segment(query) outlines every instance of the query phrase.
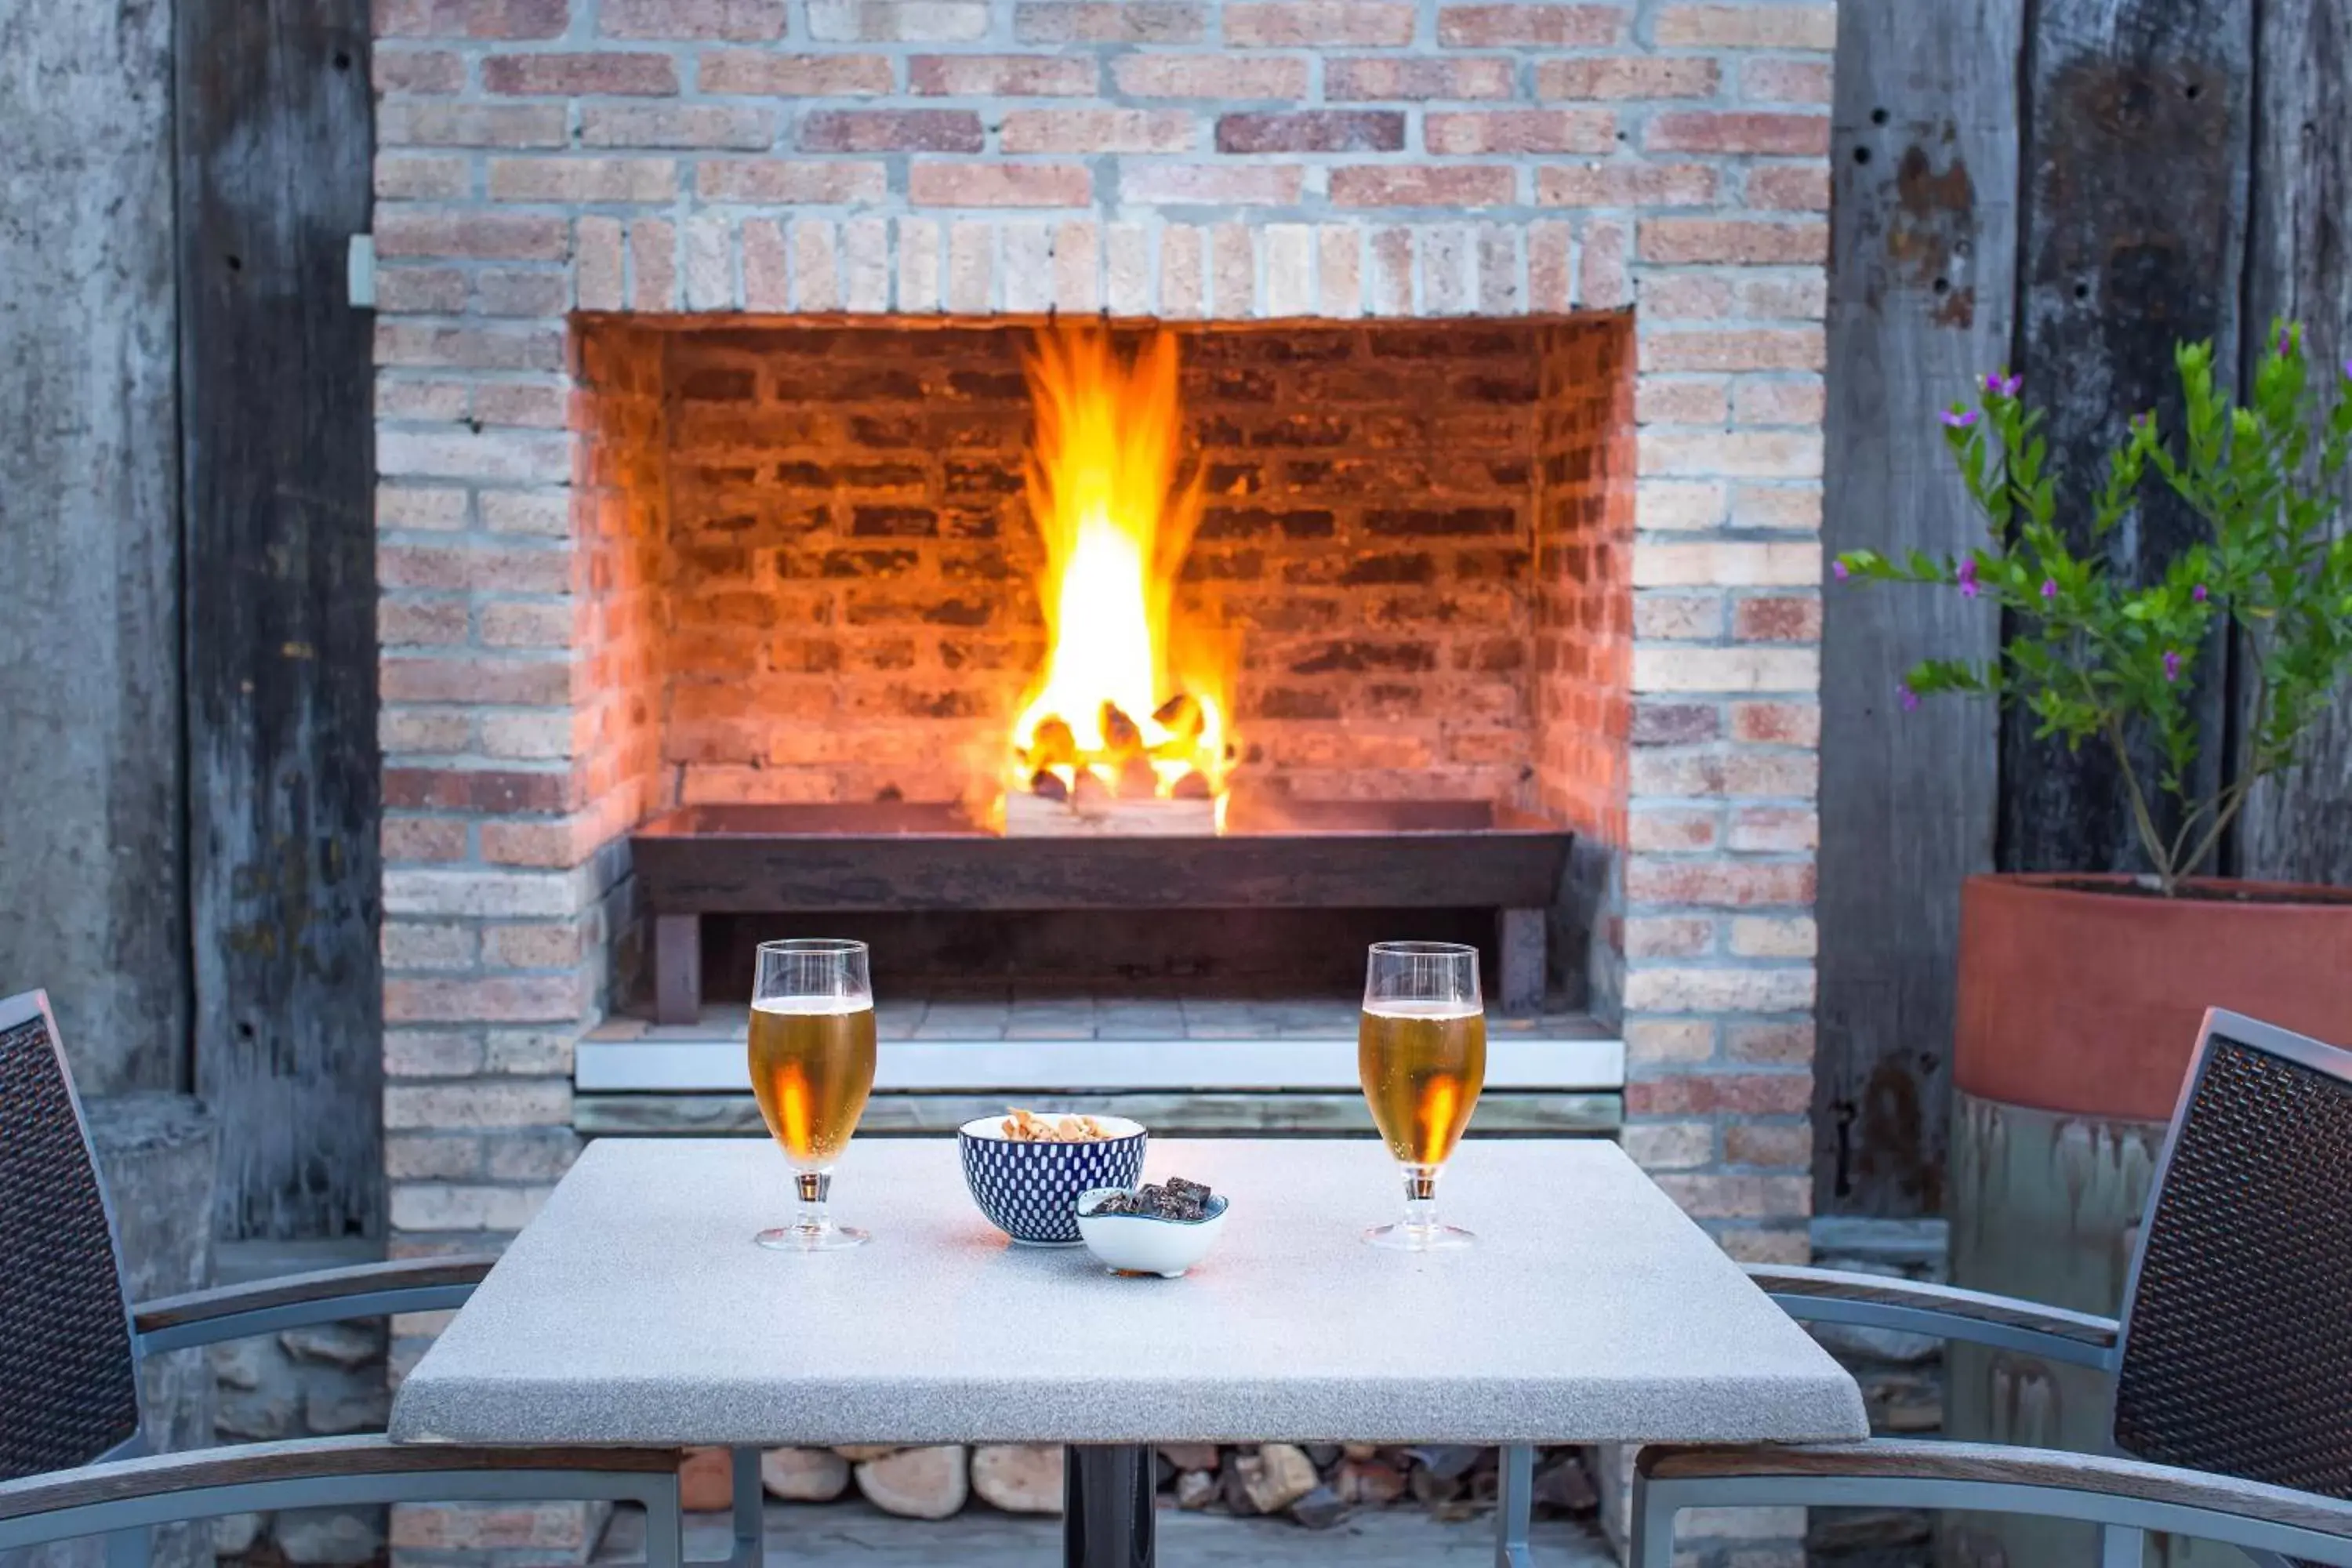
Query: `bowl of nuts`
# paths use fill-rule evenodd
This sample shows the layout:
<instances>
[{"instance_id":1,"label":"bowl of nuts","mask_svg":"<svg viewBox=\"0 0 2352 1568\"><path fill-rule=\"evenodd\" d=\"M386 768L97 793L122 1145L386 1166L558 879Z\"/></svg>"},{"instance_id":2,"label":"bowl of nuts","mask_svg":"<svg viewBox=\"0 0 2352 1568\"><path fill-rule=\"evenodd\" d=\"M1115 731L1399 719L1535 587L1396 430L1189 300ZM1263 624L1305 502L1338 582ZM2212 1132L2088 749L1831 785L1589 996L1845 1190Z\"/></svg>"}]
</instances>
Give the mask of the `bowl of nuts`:
<instances>
[{"instance_id":1,"label":"bowl of nuts","mask_svg":"<svg viewBox=\"0 0 2352 1568\"><path fill-rule=\"evenodd\" d=\"M1179 1278L1208 1253L1222 1230L1229 1201L1203 1184L1171 1176L1164 1182L1137 1188L1117 1187L1090 1190L1078 1197L1076 1213L1078 1228L1090 1253L1115 1271Z\"/></svg>"},{"instance_id":2,"label":"bowl of nuts","mask_svg":"<svg viewBox=\"0 0 2352 1568\"><path fill-rule=\"evenodd\" d=\"M1042 1114L1017 1109L1003 1118L984 1117L966 1123L958 1131L963 1172L973 1200L989 1220L1018 1244L1074 1247L1081 1241L1076 1212L1078 1195L1091 1189L1131 1185L1139 1178L1148 1136L1141 1124L1120 1117Z\"/></svg>"}]
</instances>

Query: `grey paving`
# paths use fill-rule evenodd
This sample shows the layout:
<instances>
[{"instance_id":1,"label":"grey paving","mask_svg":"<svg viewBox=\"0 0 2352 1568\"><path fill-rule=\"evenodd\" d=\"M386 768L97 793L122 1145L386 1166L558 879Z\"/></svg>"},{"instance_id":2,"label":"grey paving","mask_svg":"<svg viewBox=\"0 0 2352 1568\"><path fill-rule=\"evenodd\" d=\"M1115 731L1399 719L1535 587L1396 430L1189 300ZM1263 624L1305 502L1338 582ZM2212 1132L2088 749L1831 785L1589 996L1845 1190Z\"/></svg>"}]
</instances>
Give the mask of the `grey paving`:
<instances>
[{"instance_id":1,"label":"grey paving","mask_svg":"<svg viewBox=\"0 0 2352 1568\"><path fill-rule=\"evenodd\" d=\"M1364 1512L1328 1531L1310 1531L1284 1521L1162 1510L1159 1516L1157 1561L1164 1568L1423 1568L1430 1564L1488 1568L1494 1552L1491 1515L1449 1523L1403 1508ZM814 1506L770 1505L766 1511L766 1549L772 1568L1046 1568L1062 1561L1059 1519L1009 1516L976 1505L947 1521L894 1519L859 1501ZM1574 1521L1538 1521L1530 1537L1536 1568L1613 1568L1617 1559L1597 1534ZM642 1516L625 1510L617 1516L593 1560L597 1568L643 1562ZM720 1558L729 1547L729 1524L722 1515L691 1515L688 1533L688 1559Z\"/></svg>"},{"instance_id":2,"label":"grey paving","mask_svg":"<svg viewBox=\"0 0 2352 1568\"><path fill-rule=\"evenodd\" d=\"M944 1135L974 1118L1001 1113L1013 1100L1043 1112L1115 1114L1133 1119L1166 1136L1371 1137L1374 1127L1361 1092L1019 1091L975 1094L877 1093L868 1102L858 1129L860 1136ZM572 1125L591 1136L769 1136L755 1100L743 1093L575 1093ZM1530 1093L1489 1089L1481 1095L1470 1137L1612 1135L1622 1124L1622 1100L1615 1092Z\"/></svg>"},{"instance_id":3,"label":"grey paving","mask_svg":"<svg viewBox=\"0 0 2352 1568\"><path fill-rule=\"evenodd\" d=\"M985 991L881 998L877 1006L877 1036L886 1040L1109 1039L1355 1039L1360 1011L1357 998L1324 996L1196 997L1106 991L1098 994L1029 993L994 987ZM749 1032L747 1006L713 1004L692 1024L664 1026L634 1016L616 1016L602 1021L586 1037L598 1041L641 1040L651 1042L741 1041ZM1611 1037L1587 1014L1564 1012L1523 1018L1489 1016L1489 1032L1549 1039L1603 1039Z\"/></svg>"},{"instance_id":4,"label":"grey paving","mask_svg":"<svg viewBox=\"0 0 2352 1568\"><path fill-rule=\"evenodd\" d=\"M1867 1431L1856 1385L1610 1142L1503 1140L1465 1145L1445 1182L1448 1212L1483 1237L1468 1251L1413 1257L1362 1247L1355 1232L1397 1202L1398 1174L1376 1142L1166 1140L1152 1146L1146 1174L1184 1173L1212 1183L1234 1204L1218 1251L1181 1281L1112 1278L1080 1251L1011 1247L969 1203L951 1140L874 1140L853 1145L835 1183L836 1207L877 1237L864 1249L814 1258L770 1254L749 1238L787 1208L782 1155L760 1142L605 1140L593 1143L401 1390L390 1426L396 1439L499 1443L791 1444L1268 1439L1558 1443L1857 1439Z\"/></svg>"}]
</instances>

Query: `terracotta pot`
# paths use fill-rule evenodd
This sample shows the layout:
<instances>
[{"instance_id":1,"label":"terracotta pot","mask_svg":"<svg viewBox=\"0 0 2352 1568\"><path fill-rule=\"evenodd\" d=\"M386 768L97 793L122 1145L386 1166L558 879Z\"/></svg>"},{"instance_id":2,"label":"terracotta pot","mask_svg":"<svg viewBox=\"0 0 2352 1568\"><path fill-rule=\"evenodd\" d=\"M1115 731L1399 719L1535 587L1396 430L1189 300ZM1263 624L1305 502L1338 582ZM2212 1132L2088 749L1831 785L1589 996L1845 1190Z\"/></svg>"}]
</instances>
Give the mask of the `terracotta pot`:
<instances>
[{"instance_id":1,"label":"terracotta pot","mask_svg":"<svg viewBox=\"0 0 2352 1568\"><path fill-rule=\"evenodd\" d=\"M1956 1087L1976 1097L2064 1113L2158 1121L2170 1118L2204 1009L2221 1005L2335 1044L2352 1044L2352 889L2206 879L2174 899L2129 890L2131 879L2116 877L1984 875L1969 878L1963 887L1954 1070Z\"/></svg>"}]
</instances>

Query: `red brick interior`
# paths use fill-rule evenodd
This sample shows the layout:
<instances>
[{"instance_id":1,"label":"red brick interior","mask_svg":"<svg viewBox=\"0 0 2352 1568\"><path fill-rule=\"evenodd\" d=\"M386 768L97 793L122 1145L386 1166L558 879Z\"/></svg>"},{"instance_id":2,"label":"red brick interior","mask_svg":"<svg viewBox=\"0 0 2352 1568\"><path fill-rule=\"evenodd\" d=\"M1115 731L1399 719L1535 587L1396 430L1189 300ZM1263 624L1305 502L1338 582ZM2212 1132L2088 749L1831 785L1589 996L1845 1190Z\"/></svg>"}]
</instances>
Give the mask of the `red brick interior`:
<instances>
[{"instance_id":1,"label":"red brick interior","mask_svg":"<svg viewBox=\"0 0 2352 1568\"><path fill-rule=\"evenodd\" d=\"M898 321L732 321L717 327L643 316L575 319L596 522L593 658L611 697L594 719L612 760L598 792L640 813L672 802L955 800L993 788L1009 720L1045 649L1033 574L1039 555L1020 479L1030 416L1020 361L1029 325ZM1621 842L1630 605L1624 540L1630 529L1630 317L1183 328L1187 439L1208 498L1178 601L1178 623L1226 650L1240 751L1235 787L1311 799L1457 797L1538 811Z\"/></svg>"},{"instance_id":2,"label":"red brick interior","mask_svg":"<svg viewBox=\"0 0 2352 1568\"><path fill-rule=\"evenodd\" d=\"M667 607L662 595L670 513L667 454L669 416L661 337L650 332L583 332L575 344L583 395L574 416L598 436L582 446L572 522L582 543L573 570L584 578L571 642L585 655L576 668L572 724L587 731L559 739L585 762L575 776L590 805L582 851L591 850L667 803L669 786L662 767L661 732Z\"/></svg>"},{"instance_id":3,"label":"red brick interior","mask_svg":"<svg viewBox=\"0 0 2352 1568\"><path fill-rule=\"evenodd\" d=\"M1614 847L1624 844L1633 629L1630 561L1633 531L1632 379L1633 335L1625 318L1614 318L1618 330L1595 330L1582 323L1545 328L1537 435L1538 497L1535 617L1538 806L1545 813Z\"/></svg>"}]
</instances>

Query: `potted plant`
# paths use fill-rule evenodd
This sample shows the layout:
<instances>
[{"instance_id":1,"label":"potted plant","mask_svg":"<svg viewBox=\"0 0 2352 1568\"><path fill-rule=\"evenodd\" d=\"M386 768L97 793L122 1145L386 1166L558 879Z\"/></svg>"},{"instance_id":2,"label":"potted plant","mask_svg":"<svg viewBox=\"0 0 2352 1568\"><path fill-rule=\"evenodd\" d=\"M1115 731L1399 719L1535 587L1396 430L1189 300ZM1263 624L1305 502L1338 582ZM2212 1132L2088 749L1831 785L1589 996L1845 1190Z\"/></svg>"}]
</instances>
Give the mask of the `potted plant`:
<instances>
[{"instance_id":1,"label":"potted plant","mask_svg":"<svg viewBox=\"0 0 2352 1568\"><path fill-rule=\"evenodd\" d=\"M1998 657L1983 663L1930 659L1906 673L1898 693L1903 707L1950 693L2024 705L2042 735L2109 750L2118 762L2147 869L2138 875L2014 874L1972 876L1962 887L1949 1211L1953 1282L2101 1313L2116 1311L2155 1160L2205 1007L2223 1005L2340 1043L2352 1043L2352 892L2217 879L2207 873L2252 788L2292 765L2298 743L2352 673L2352 541L2331 531L2352 447L2352 363L2324 416L2296 329L2274 330L2242 406L2218 385L2210 343L2177 349L2184 421L2168 432L2152 414L2135 419L2095 497L2084 553L2058 525L2061 487L2017 378L1988 375L1975 403L1942 416L1961 475L1988 527L1984 544L1948 558L1846 553L1833 566L1837 578L1924 584L1978 601L2006 622ZM1946 1434L2094 1450L2104 1444L2108 1392L2098 1373L1954 1344L1946 1360ZM1940 1523L1940 1561L2056 1568L2094 1552L2089 1527L1951 1513ZM2205 521L2206 534L2144 583L2108 571L2103 544L2159 485ZM2199 788L2199 731L2189 701L2198 664L2228 640L2239 643L2243 725L2217 784Z\"/></svg>"},{"instance_id":2,"label":"potted plant","mask_svg":"<svg viewBox=\"0 0 2352 1568\"><path fill-rule=\"evenodd\" d=\"M1963 889L1954 1083L1968 1095L2062 1112L2160 1122L2169 1117L2203 1009L2225 1005L2330 1040L2352 1043L2352 895L2343 890L2220 879L2206 873L2253 787L2291 766L2299 742L2352 674L2352 540L2331 531L2352 442L2352 395L2340 384L2324 416L2297 328L2277 325L2242 405L2217 384L2211 343L2178 347L2184 427L2167 432L2152 413L2135 418L2094 500L2087 552L2078 553L2058 520L2060 483L2017 378L1988 375L1974 406L1956 405L1941 417L1963 479L1988 527L1986 542L1959 555L1892 561L1864 551L1841 556L1837 578L1934 584L1979 601L2007 622L1998 658L1982 663L1929 659L1904 677L1903 706L1946 694L1988 696L2029 709L2042 735L2108 750L2118 762L2147 870L2139 875L2029 874L1973 876ZM2177 495L2210 531L2149 582L2130 582L2107 570L2102 542L2129 522L2151 485ZM2189 699L2197 664L2229 637L2240 642L2245 717L2240 743L2209 794L2198 789L2200 733Z\"/></svg>"}]
</instances>

